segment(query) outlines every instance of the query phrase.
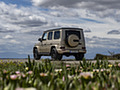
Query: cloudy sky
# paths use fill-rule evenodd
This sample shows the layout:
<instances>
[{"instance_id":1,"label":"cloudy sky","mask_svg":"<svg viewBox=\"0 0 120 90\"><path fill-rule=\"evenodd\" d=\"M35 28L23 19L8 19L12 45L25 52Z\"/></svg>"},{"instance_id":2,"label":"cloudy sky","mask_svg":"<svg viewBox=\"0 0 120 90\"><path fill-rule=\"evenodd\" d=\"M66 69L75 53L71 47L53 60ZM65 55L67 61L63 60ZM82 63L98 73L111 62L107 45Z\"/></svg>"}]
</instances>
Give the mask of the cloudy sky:
<instances>
[{"instance_id":1,"label":"cloudy sky","mask_svg":"<svg viewBox=\"0 0 120 90\"><path fill-rule=\"evenodd\" d=\"M0 0L0 58L21 58L21 57L25 58L29 54L30 54L32 58L32 49L35 43L37 43L37 39L41 36L43 31L47 29L62 27L74 27L83 28L84 30L86 43L87 51L86 58L94 58L96 53L104 54L108 54L109 56L108 50L112 52L119 53L120 53L120 1L118 0Z\"/></svg>"}]
</instances>

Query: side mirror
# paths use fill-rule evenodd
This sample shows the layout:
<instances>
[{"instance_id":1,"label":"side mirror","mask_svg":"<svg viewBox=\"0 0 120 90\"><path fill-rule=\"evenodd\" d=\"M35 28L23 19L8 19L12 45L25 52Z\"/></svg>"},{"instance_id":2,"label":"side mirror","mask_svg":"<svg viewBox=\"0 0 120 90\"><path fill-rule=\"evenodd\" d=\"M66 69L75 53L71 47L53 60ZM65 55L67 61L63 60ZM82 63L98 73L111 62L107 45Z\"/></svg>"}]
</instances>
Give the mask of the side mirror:
<instances>
[{"instance_id":1,"label":"side mirror","mask_svg":"<svg viewBox=\"0 0 120 90\"><path fill-rule=\"evenodd\" d=\"M38 41L42 42L42 38L39 38Z\"/></svg>"}]
</instances>

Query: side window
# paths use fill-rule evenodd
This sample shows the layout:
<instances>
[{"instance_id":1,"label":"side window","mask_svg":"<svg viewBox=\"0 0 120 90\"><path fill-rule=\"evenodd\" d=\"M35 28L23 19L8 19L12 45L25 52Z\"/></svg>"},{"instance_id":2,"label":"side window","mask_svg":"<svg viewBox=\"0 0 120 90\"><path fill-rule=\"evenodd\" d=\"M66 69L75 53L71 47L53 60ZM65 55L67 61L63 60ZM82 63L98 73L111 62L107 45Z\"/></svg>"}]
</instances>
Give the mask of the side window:
<instances>
[{"instance_id":1,"label":"side window","mask_svg":"<svg viewBox=\"0 0 120 90\"><path fill-rule=\"evenodd\" d=\"M46 40L47 38L47 32L43 34L42 40Z\"/></svg>"},{"instance_id":2,"label":"side window","mask_svg":"<svg viewBox=\"0 0 120 90\"><path fill-rule=\"evenodd\" d=\"M48 40L52 40L52 38L53 32L49 32L48 36Z\"/></svg>"},{"instance_id":3,"label":"side window","mask_svg":"<svg viewBox=\"0 0 120 90\"><path fill-rule=\"evenodd\" d=\"M60 37L60 31L55 31L54 34L54 39L59 39Z\"/></svg>"}]
</instances>

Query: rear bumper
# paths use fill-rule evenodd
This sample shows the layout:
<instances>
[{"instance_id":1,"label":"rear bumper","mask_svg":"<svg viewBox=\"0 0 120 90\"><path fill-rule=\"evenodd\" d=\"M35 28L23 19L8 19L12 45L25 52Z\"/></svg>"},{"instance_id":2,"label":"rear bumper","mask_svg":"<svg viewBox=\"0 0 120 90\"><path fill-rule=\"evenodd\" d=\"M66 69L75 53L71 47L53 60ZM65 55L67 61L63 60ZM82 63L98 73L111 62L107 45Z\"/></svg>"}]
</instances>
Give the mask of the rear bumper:
<instances>
[{"instance_id":1,"label":"rear bumper","mask_svg":"<svg viewBox=\"0 0 120 90\"><path fill-rule=\"evenodd\" d=\"M59 49L57 50L59 54L67 54L65 53L69 54L73 54L80 53L85 54L86 52L87 51L82 49L76 50L68 50L64 49L66 50Z\"/></svg>"}]
</instances>

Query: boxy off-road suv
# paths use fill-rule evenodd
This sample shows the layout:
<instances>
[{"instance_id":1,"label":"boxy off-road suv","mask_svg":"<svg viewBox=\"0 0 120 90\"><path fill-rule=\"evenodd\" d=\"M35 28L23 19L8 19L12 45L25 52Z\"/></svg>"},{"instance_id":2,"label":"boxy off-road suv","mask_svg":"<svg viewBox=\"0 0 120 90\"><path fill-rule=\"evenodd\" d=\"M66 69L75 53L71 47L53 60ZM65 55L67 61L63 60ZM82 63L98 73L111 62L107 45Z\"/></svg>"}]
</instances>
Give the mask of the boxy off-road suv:
<instances>
[{"instance_id":1,"label":"boxy off-road suv","mask_svg":"<svg viewBox=\"0 0 120 90\"><path fill-rule=\"evenodd\" d=\"M84 55L86 52L85 42L84 38L83 29L77 28L60 28L56 29L53 29L45 31L44 32L42 36L43 37L38 39L39 43L35 44L34 48L33 49L33 53L34 59L38 60L42 57L40 56L52 56L50 57L54 60L61 60L63 55L69 56L71 55L75 56L75 59L78 60L82 60L84 56Z\"/></svg>"}]
</instances>

